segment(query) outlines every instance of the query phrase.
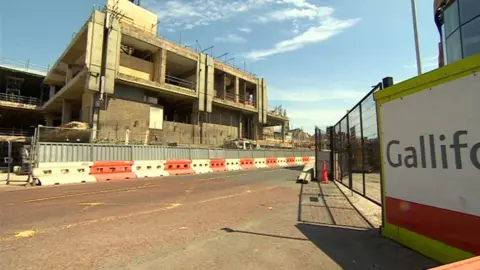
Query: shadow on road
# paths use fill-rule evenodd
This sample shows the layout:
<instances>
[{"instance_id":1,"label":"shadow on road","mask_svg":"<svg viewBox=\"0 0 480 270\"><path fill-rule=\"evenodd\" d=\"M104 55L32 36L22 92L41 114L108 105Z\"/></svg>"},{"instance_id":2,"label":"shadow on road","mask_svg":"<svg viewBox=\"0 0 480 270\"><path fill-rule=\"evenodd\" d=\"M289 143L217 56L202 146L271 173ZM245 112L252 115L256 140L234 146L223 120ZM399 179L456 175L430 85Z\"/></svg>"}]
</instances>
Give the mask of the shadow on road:
<instances>
[{"instance_id":1,"label":"shadow on road","mask_svg":"<svg viewBox=\"0 0 480 270\"><path fill-rule=\"evenodd\" d=\"M291 240L308 241L309 241L309 239L303 238L291 237L278 235L263 233L254 232L250 231L237 230L229 228L223 228L220 230L222 230L229 233L240 233L254 235L269 237L285 239Z\"/></svg>"}]
</instances>

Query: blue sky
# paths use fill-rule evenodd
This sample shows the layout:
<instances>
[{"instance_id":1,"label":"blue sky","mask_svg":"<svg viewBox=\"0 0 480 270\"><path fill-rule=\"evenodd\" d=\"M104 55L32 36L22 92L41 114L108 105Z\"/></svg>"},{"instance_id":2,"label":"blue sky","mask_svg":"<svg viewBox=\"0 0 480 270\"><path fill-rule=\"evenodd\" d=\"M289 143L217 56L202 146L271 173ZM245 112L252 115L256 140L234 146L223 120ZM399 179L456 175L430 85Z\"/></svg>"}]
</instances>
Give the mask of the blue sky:
<instances>
[{"instance_id":1,"label":"blue sky","mask_svg":"<svg viewBox=\"0 0 480 270\"><path fill-rule=\"evenodd\" d=\"M266 79L269 92L269 106L283 105L291 119L291 128L302 127L310 132L316 124L321 127L333 124L373 86L386 76L392 76L396 82L416 76L414 42L412 33L410 0L367 0L363 1L341 0L188 0L143 0L142 5L158 14L160 19L159 34L171 40L195 47L197 39L203 49L213 45L213 57L229 52L227 59L236 58L229 62L243 68L245 60L248 70ZM44 1L16 0L0 2L0 56L45 65L52 64L66 47L74 32L78 30L90 14L94 5L106 4L104 0L50 0ZM433 19L433 0L419 0L417 4L421 49L424 71L435 68L438 38Z\"/></svg>"}]
</instances>

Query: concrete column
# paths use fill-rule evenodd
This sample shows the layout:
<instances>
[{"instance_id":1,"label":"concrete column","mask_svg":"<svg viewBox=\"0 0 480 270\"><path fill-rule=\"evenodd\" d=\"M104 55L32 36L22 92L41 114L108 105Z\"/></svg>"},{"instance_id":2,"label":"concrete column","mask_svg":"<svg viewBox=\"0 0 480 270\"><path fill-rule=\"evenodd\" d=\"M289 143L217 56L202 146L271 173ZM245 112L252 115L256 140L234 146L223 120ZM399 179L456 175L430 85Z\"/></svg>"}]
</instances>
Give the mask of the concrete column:
<instances>
[{"instance_id":1,"label":"concrete column","mask_svg":"<svg viewBox=\"0 0 480 270\"><path fill-rule=\"evenodd\" d=\"M205 90L206 82L206 55L202 54L201 53L198 61L197 64L197 79L198 105L198 110L200 111L204 111L206 110L205 106L206 100L206 88Z\"/></svg>"},{"instance_id":2,"label":"concrete column","mask_svg":"<svg viewBox=\"0 0 480 270\"><path fill-rule=\"evenodd\" d=\"M209 113L212 113L212 106L214 94L214 59L210 56L206 56L206 67L205 65L206 71L206 101L206 106L205 111Z\"/></svg>"},{"instance_id":3,"label":"concrete column","mask_svg":"<svg viewBox=\"0 0 480 270\"><path fill-rule=\"evenodd\" d=\"M239 120L238 133L238 138L241 139L243 135L243 116L240 112L239 116Z\"/></svg>"},{"instance_id":4,"label":"concrete column","mask_svg":"<svg viewBox=\"0 0 480 270\"><path fill-rule=\"evenodd\" d=\"M234 100L237 104L239 100L239 78L237 77L235 77L235 81L234 88L235 96Z\"/></svg>"},{"instance_id":5,"label":"concrete column","mask_svg":"<svg viewBox=\"0 0 480 270\"><path fill-rule=\"evenodd\" d=\"M67 65L66 75L65 80L65 84L66 84L71 80L73 76L73 72L72 65L68 64L70 65Z\"/></svg>"},{"instance_id":6,"label":"concrete column","mask_svg":"<svg viewBox=\"0 0 480 270\"><path fill-rule=\"evenodd\" d=\"M46 126L52 127L53 125L54 120L54 116L51 114L46 114L45 117Z\"/></svg>"},{"instance_id":7,"label":"concrete column","mask_svg":"<svg viewBox=\"0 0 480 270\"><path fill-rule=\"evenodd\" d=\"M285 122L283 122L281 128L281 137L282 143L285 143L285 131L286 133L285 126Z\"/></svg>"},{"instance_id":8,"label":"concrete column","mask_svg":"<svg viewBox=\"0 0 480 270\"><path fill-rule=\"evenodd\" d=\"M67 123L71 121L72 110L71 105L71 101L63 99L62 109L62 113L61 122L62 125Z\"/></svg>"},{"instance_id":9,"label":"concrete column","mask_svg":"<svg viewBox=\"0 0 480 270\"><path fill-rule=\"evenodd\" d=\"M252 140L256 140L258 139L258 135L259 123L257 121L253 120L252 122L251 120L251 128L252 126L251 132L252 130L251 134Z\"/></svg>"},{"instance_id":10,"label":"concrete column","mask_svg":"<svg viewBox=\"0 0 480 270\"><path fill-rule=\"evenodd\" d=\"M223 93L222 95L223 99L226 99L226 85L227 77L226 73L224 73L222 79L223 77L222 85L222 89Z\"/></svg>"},{"instance_id":11,"label":"concrete column","mask_svg":"<svg viewBox=\"0 0 480 270\"><path fill-rule=\"evenodd\" d=\"M161 84L165 83L166 67L166 55L167 51L164 49L160 48L153 56L154 63L153 80L155 82L157 82Z\"/></svg>"},{"instance_id":12,"label":"concrete column","mask_svg":"<svg viewBox=\"0 0 480 270\"><path fill-rule=\"evenodd\" d=\"M55 87L54 85L50 85L49 94L49 99L52 99L54 97L55 93Z\"/></svg>"},{"instance_id":13,"label":"concrete column","mask_svg":"<svg viewBox=\"0 0 480 270\"><path fill-rule=\"evenodd\" d=\"M92 120L93 109L94 101L94 93L89 91L85 91L82 95L82 100L80 117L80 121L82 122L91 124Z\"/></svg>"},{"instance_id":14,"label":"concrete column","mask_svg":"<svg viewBox=\"0 0 480 270\"><path fill-rule=\"evenodd\" d=\"M248 83L244 83L242 89L240 89L240 95L241 95L243 100L247 100L247 95L246 97L247 90L246 92L247 84Z\"/></svg>"}]
</instances>

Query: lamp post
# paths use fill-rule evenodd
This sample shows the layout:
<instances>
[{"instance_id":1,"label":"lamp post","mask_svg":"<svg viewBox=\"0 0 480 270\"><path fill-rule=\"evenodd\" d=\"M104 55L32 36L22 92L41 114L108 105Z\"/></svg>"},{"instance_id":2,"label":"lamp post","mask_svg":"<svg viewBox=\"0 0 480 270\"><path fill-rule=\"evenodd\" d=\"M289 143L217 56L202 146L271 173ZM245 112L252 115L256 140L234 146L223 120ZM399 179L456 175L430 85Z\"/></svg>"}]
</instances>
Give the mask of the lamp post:
<instances>
[{"instance_id":1,"label":"lamp post","mask_svg":"<svg viewBox=\"0 0 480 270\"><path fill-rule=\"evenodd\" d=\"M418 31L417 22L416 9L416 5L415 0L411 0L412 17L413 21L413 26L415 43L416 55L417 69L418 75L421 75L422 74L422 70L420 53L420 49Z\"/></svg>"}]
</instances>

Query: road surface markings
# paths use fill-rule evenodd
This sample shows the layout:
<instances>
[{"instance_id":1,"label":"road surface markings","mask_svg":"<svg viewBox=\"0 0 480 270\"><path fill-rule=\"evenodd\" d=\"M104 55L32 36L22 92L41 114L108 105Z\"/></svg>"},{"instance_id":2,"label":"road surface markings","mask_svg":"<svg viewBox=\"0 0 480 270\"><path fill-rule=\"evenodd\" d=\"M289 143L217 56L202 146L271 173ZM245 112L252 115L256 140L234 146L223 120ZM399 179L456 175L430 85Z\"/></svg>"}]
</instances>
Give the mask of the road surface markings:
<instances>
[{"instance_id":1,"label":"road surface markings","mask_svg":"<svg viewBox=\"0 0 480 270\"><path fill-rule=\"evenodd\" d=\"M36 231L32 230L28 230L19 232L18 231L15 235L16 240L17 239L22 238L33 237L35 235Z\"/></svg>"},{"instance_id":2,"label":"road surface markings","mask_svg":"<svg viewBox=\"0 0 480 270\"><path fill-rule=\"evenodd\" d=\"M199 182L212 180L228 178L236 177L241 176L245 176L248 174L237 174L233 175L221 176L206 178L193 180L193 182Z\"/></svg>"},{"instance_id":3,"label":"road surface markings","mask_svg":"<svg viewBox=\"0 0 480 270\"><path fill-rule=\"evenodd\" d=\"M232 198L249 194L256 192L265 191L277 188L276 186L271 186L273 187L262 188L264 189L252 190L247 190L243 192L229 195L217 197L201 201L197 202L200 203L205 203L220 200L224 199L228 199Z\"/></svg>"},{"instance_id":4,"label":"road surface markings","mask_svg":"<svg viewBox=\"0 0 480 270\"><path fill-rule=\"evenodd\" d=\"M53 227L49 227L44 229L32 230L28 230L15 233L13 236L7 236L0 238L0 243L14 240L18 240L24 238L32 237L41 234L54 233L68 229L82 226L86 226L102 222L107 222L120 220L138 216L147 215L159 212L170 210L178 207L182 205L181 203L174 202L176 203L170 203L162 207L154 209L135 212L130 213L122 215L112 216L103 217L103 218L84 221L77 222Z\"/></svg>"},{"instance_id":5,"label":"road surface markings","mask_svg":"<svg viewBox=\"0 0 480 270\"><path fill-rule=\"evenodd\" d=\"M97 191L87 192L74 193L47 197L33 199L29 200L25 200L24 203L31 203L52 200L66 198L83 196L90 195L103 194L112 193L125 192L149 188L159 187L161 185L149 183L139 186L127 188L110 189ZM193 180L194 182L198 182L211 180L215 179L228 178L239 176L244 176L247 174L238 174L234 175L219 177L215 177L205 178ZM166 182L161 182L164 183Z\"/></svg>"},{"instance_id":6,"label":"road surface markings","mask_svg":"<svg viewBox=\"0 0 480 270\"><path fill-rule=\"evenodd\" d=\"M87 202L83 203L79 203L76 205L80 206L84 206L85 207L81 210L83 211L87 210L93 207L98 206L104 205L104 203L92 202Z\"/></svg>"},{"instance_id":7,"label":"road surface markings","mask_svg":"<svg viewBox=\"0 0 480 270\"><path fill-rule=\"evenodd\" d=\"M52 196L28 200L24 201L24 203L29 203L45 201L65 198L82 196L89 195L103 194L110 193L124 192L136 190L140 189L156 187L161 186L159 185L144 185L140 186L127 188L112 189L96 191L88 192L75 193L69 194Z\"/></svg>"}]
</instances>

